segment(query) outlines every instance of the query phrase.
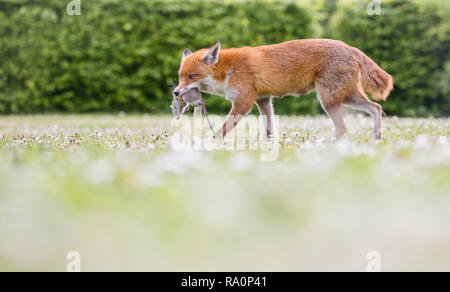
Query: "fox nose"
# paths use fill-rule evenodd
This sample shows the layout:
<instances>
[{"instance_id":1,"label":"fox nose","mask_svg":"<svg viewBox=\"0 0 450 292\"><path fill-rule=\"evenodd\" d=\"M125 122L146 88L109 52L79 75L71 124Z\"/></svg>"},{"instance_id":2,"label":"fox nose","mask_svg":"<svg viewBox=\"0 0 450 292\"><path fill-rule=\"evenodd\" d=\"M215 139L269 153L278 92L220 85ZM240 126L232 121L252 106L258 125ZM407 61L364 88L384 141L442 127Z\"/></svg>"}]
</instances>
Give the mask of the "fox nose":
<instances>
[{"instance_id":1,"label":"fox nose","mask_svg":"<svg viewBox=\"0 0 450 292\"><path fill-rule=\"evenodd\" d=\"M179 90L175 90L177 91L174 91L175 96L179 96L180 95L180 91Z\"/></svg>"}]
</instances>

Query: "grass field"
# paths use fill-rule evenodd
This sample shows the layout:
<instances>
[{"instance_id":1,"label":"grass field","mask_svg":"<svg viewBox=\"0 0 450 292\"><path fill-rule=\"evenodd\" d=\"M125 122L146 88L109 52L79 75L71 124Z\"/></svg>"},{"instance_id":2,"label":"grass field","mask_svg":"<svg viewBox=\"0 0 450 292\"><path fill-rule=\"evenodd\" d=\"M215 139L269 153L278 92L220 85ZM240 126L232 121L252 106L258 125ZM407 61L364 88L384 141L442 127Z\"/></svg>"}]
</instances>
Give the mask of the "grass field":
<instances>
[{"instance_id":1,"label":"grass field","mask_svg":"<svg viewBox=\"0 0 450 292\"><path fill-rule=\"evenodd\" d=\"M379 251L383 270L450 270L450 119L417 119L385 118L383 140L376 143L371 136L371 120L362 116L347 116L349 132L340 142L331 142L332 124L327 117L280 117L281 147L278 160L263 163L256 151L174 151L169 142L174 131L168 117L109 115L87 115L83 116L20 116L0 117L0 271L66 271L68 251L78 251L81 256L82 270L159 271L365 271L368 263L366 256L369 251Z\"/></svg>"}]
</instances>

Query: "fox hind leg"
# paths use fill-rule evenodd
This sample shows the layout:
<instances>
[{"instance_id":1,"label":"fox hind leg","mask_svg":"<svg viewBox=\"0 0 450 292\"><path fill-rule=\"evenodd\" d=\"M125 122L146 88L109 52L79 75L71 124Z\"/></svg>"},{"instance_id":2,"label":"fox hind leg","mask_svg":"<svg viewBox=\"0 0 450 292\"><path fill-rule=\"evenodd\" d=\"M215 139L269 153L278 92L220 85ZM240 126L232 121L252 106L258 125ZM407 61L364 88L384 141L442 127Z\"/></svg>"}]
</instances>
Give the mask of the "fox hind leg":
<instances>
[{"instance_id":1,"label":"fox hind leg","mask_svg":"<svg viewBox=\"0 0 450 292\"><path fill-rule=\"evenodd\" d=\"M256 100L256 104L260 113L264 118L268 138L272 136L273 130L273 111L272 98L270 97L266 97Z\"/></svg>"},{"instance_id":2,"label":"fox hind leg","mask_svg":"<svg viewBox=\"0 0 450 292\"><path fill-rule=\"evenodd\" d=\"M340 139L346 132L347 130L343 117L342 109L342 105L340 104L335 104L331 106L324 106L324 108L330 118L332 119L335 126L335 135L336 139Z\"/></svg>"},{"instance_id":3,"label":"fox hind leg","mask_svg":"<svg viewBox=\"0 0 450 292\"><path fill-rule=\"evenodd\" d=\"M342 105L341 99L339 98L339 94L334 94L330 93L330 91L325 88L321 88L320 86L316 86L317 94L319 100L323 108L327 114L332 120L334 124L335 128L335 135L336 139L340 139L345 133L347 129L345 122L343 118Z\"/></svg>"},{"instance_id":4,"label":"fox hind leg","mask_svg":"<svg viewBox=\"0 0 450 292\"><path fill-rule=\"evenodd\" d=\"M374 120L373 134L375 139L381 139L381 131L382 111L382 107L378 104L369 100L366 94L361 90L357 90L359 91L349 95L344 101L344 105L366 112L372 116Z\"/></svg>"}]
</instances>

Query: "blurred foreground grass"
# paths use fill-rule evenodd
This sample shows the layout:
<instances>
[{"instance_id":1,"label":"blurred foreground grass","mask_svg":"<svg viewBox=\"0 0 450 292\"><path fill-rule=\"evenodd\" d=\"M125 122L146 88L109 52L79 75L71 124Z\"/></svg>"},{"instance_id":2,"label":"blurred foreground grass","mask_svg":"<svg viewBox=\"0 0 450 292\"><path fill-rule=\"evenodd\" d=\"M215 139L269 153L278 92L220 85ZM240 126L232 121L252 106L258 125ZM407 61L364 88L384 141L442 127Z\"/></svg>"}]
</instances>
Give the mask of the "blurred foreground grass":
<instances>
[{"instance_id":1,"label":"blurred foreground grass","mask_svg":"<svg viewBox=\"0 0 450 292\"><path fill-rule=\"evenodd\" d=\"M327 117L282 117L280 123L282 134L280 158L273 162L261 162L258 153L247 151L174 151L168 143L172 132L169 116L46 116L0 117L0 271L64 271L67 265L66 254L73 249L81 254L83 271L105 270L136 271L301 271L305 270L336 271L366 271L368 251L378 251L382 255L382 270L450 270L450 119L384 119L384 141L376 142L371 138L371 120L362 116L350 116L346 118L350 131L341 142L329 142L332 132L332 123Z\"/></svg>"}]
</instances>

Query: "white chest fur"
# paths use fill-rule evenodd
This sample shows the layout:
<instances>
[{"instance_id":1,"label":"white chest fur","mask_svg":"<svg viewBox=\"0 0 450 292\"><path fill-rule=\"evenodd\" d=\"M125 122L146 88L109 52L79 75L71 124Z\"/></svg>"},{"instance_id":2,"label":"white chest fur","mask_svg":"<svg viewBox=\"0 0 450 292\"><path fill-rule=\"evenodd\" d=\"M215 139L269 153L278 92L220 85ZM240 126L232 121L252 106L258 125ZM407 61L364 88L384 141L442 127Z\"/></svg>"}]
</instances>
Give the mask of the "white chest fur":
<instances>
[{"instance_id":1,"label":"white chest fur","mask_svg":"<svg viewBox=\"0 0 450 292\"><path fill-rule=\"evenodd\" d=\"M204 79L202 80L201 85L201 90L204 92L216 95L224 96L224 97L232 102L234 101L237 96L237 91L234 89L229 87L229 84L231 76L232 71L230 70L227 74L225 79L223 82L217 81L211 76L209 75Z\"/></svg>"}]
</instances>

